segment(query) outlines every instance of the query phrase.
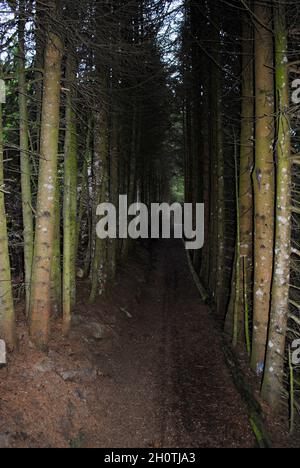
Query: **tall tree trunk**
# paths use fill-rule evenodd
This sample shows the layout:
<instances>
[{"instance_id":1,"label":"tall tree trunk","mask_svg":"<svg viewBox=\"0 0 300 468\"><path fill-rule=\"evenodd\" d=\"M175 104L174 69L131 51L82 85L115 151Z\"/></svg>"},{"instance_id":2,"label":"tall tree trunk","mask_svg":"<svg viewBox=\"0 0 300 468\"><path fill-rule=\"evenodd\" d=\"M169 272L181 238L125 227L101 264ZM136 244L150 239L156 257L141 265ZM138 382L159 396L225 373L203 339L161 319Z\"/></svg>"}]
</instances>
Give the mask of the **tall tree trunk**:
<instances>
[{"instance_id":1,"label":"tall tree trunk","mask_svg":"<svg viewBox=\"0 0 300 468\"><path fill-rule=\"evenodd\" d=\"M118 115L113 115L111 144L110 159L110 166L111 181L110 185L111 201L116 208L118 208L119 182L119 177L118 173L119 165L119 128L118 121L119 123ZM110 239L110 253L109 257L110 269L110 275L112 280L114 280L116 275L116 271L118 258L118 239Z\"/></svg>"},{"instance_id":2,"label":"tall tree trunk","mask_svg":"<svg viewBox=\"0 0 300 468\"><path fill-rule=\"evenodd\" d=\"M97 206L102 203L107 201L108 187L108 153L109 149L108 130L108 116L105 102L100 100L98 104L98 108L95 115L94 140L94 156L93 163L94 189L93 212L93 227L92 229L93 243L91 270L91 286L90 301L94 302L97 296L102 294L105 290L106 276L106 264L107 244L106 240L98 239L96 232L96 214ZM98 87L99 85L102 93L107 92L107 77L100 73Z\"/></svg>"},{"instance_id":3,"label":"tall tree trunk","mask_svg":"<svg viewBox=\"0 0 300 468\"><path fill-rule=\"evenodd\" d=\"M61 213L60 209L61 203L60 182L61 181L57 180L56 188L55 203L55 226L54 241L53 256L51 268L51 296L52 308L53 312L56 316L60 315L62 308L62 282L61 259Z\"/></svg>"},{"instance_id":4,"label":"tall tree trunk","mask_svg":"<svg viewBox=\"0 0 300 468\"><path fill-rule=\"evenodd\" d=\"M254 89L253 44L253 27L247 12L243 14L242 51L242 98L241 121L240 155L239 186L238 194L239 200L238 205L239 231L238 235L239 239L239 244L237 250L238 259L236 259L235 280L232 286L232 293L237 310L236 323L234 324L235 334L233 341L235 346L238 340L244 333L244 313L246 305L244 303L245 291L250 300L253 266L253 197L252 174L254 162L254 97L253 93ZM246 261L246 267L247 277L244 277L245 265ZM237 278L239 286L238 291L236 289L236 282Z\"/></svg>"},{"instance_id":5,"label":"tall tree trunk","mask_svg":"<svg viewBox=\"0 0 300 468\"><path fill-rule=\"evenodd\" d=\"M43 2L39 0L36 1L35 28L36 53L35 60L35 102L35 137L36 139L35 144L35 148L38 155L40 151L41 118L42 110L43 81L44 58L45 42L43 27L45 24L46 19L44 10L45 6Z\"/></svg>"},{"instance_id":6,"label":"tall tree trunk","mask_svg":"<svg viewBox=\"0 0 300 468\"><path fill-rule=\"evenodd\" d=\"M269 332L269 338L265 371L262 392L263 397L274 407L279 406L283 380L286 335L289 309L290 262L291 252L291 145L289 112L289 91L287 30L285 5L284 0L274 6L275 18L275 47L276 69L277 123L277 195L276 218L276 231L275 264L272 291L271 318Z\"/></svg>"},{"instance_id":7,"label":"tall tree trunk","mask_svg":"<svg viewBox=\"0 0 300 468\"><path fill-rule=\"evenodd\" d=\"M63 331L65 335L69 332L71 321L71 317L72 309L75 304L76 292L76 243L77 239L76 235L77 231L77 138L76 117L74 109L74 101L76 82L76 62L70 52L67 59L66 74L66 82L68 90L66 105L66 121L65 144L64 159L65 157L64 170L64 210L63 214L64 230L63 255Z\"/></svg>"},{"instance_id":8,"label":"tall tree trunk","mask_svg":"<svg viewBox=\"0 0 300 468\"><path fill-rule=\"evenodd\" d=\"M12 290L11 275L9 253L8 239L4 192L5 188L4 179L3 154L3 126L2 103L0 103L0 266L0 337L5 340L8 349L13 350L16 344L15 317Z\"/></svg>"},{"instance_id":9,"label":"tall tree trunk","mask_svg":"<svg viewBox=\"0 0 300 468\"><path fill-rule=\"evenodd\" d=\"M34 234L32 208L31 177L31 169L29 149L27 95L27 90L25 72L26 65L25 58L25 13L24 2L21 0L19 10L18 29L19 51L18 83L19 89L19 102L20 124L20 160L21 178L22 200L23 227L24 247L25 282L26 298L26 315L28 315L30 306L30 289L32 269L33 253L33 240Z\"/></svg>"},{"instance_id":10,"label":"tall tree trunk","mask_svg":"<svg viewBox=\"0 0 300 468\"><path fill-rule=\"evenodd\" d=\"M214 22L213 27L213 54L214 62L212 66L212 92L213 90L212 103L213 135L213 157L214 163L213 170L216 184L213 185L216 191L215 196L215 243L214 247L216 259L215 269L216 281L214 285L216 304L218 313L225 313L225 306L224 299L225 295L224 286L225 256L225 196L224 165L223 142L223 123L222 100L221 62L221 57L220 50L221 46L220 18L218 9L219 5L215 4L213 10L213 18Z\"/></svg>"},{"instance_id":11,"label":"tall tree trunk","mask_svg":"<svg viewBox=\"0 0 300 468\"><path fill-rule=\"evenodd\" d=\"M85 150L84 158L81 177L81 190L78 211L77 228L76 251L76 259L80 244L80 237L82 226L82 221L84 217L85 211L89 209L89 169L91 166L91 147L92 125L92 121L91 118L88 125L87 132Z\"/></svg>"},{"instance_id":12,"label":"tall tree trunk","mask_svg":"<svg viewBox=\"0 0 300 468\"><path fill-rule=\"evenodd\" d=\"M135 105L134 107L132 116L131 137L131 146L130 150L128 154L128 190L128 204L129 206L135 202L135 198L136 180L136 174L137 156L136 152L137 148L138 120L137 115L137 109ZM130 238L126 238L128 239L124 239L122 247L122 259L126 261L129 255L130 247L132 242Z\"/></svg>"},{"instance_id":13,"label":"tall tree trunk","mask_svg":"<svg viewBox=\"0 0 300 468\"><path fill-rule=\"evenodd\" d=\"M191 71L192 67L191 52L191 5L185 0L185 21L183 39L183 76L184 94L183 115L184 123L183 121L185 139L184 143L185 155L185 203L192 203L193 199L193 175L194 171L193 148L192 114L192 75Z\"/></svg>"},{"instance_id":14,"label":"tall tree trunk","mask_svg":"<svg viewBox=\"0 0 300 468\"><path fill-rule=\"evenodd\" d=\"M50 30L48 36L45 54L44 87L42 113L41 144L36 226L31 294L31 325L30 329L32 339L39 348L46 348L49 338L51 303L51 269L53 254L55 210L55 193L57 178L58 145L59 127L61 65L63 44L59 36ZM56 1L49 0L47 4L51 17L56 16Z\"/></svg>"},{"instance_id":15,"label":"tall tree trunk","mask_svg":"<svg viewBox=\"0 0 300 468\"><path fill-rule=\"evenodd\" d=\"M211 188L210 197L210 224L209 231L210 235L209 256L209 291L211 292L213 300L215 301L217 273L217 259L216 248L218 241L217 234L218 236L217 221L217 196L216 192L217 182L217 161L215 145L215 140L214 109L215 111L214 104L215 97L211 92L209 103L211 109L210 118L210 144L211 148L210 169L210 184ZM213 68L211 60L209 65L210 73L210 90L214 89Z\"/></svg>"},{"instance_id":16,"label":"tall tree trunk","mask_svg":"<svg viewBox=\"0 0 300 468\"><path fill-rule=\"evenodd\" d=\"M201 81L203 69L202 51L199 47L198 41L202 39L200 33L203 27L202 17L200 16L199 7L197 4L191 4L191 23L192 45L192 117L193 163L192 186L193 184L193 197L194 217L196 214L196 204L203 201L203 181L204 177L203 172L204 163L203 165L202 136L202 123L201 119L202 107L202 102L203 96L201 91L202 83ZM193 252L193 264L196 271L200 272L202 253L202 249L198 249ZM194 228L196 227L194 223Z\"/></svg>"},{"instance_id":17,"label":"tall tree trunk","mask_svg":"<svg viewBox=\"0 0 300 468\"><path fill-rule=\"evenodd\" d=\"M201 265L201 276L207 288L209 282L209 266L210 236L210 195L211 191L210 178L210 139L209 116L210 115L209 102L210 85L208 61L203 57L203 96L201 116L202 140L203 168L203 202L205 206L205 243L203 249Z\"/></svg>"},{"instance_id":18,"label":"tall tree trunk","mask_svg":"<svg viewBox=\"0 0 300 468\"><path fill-rule=\"evenodd\" d=\"M259 1L255 1L255 15L258 20L255 26L255 52L256 104L256 136L255 167L253 175L254 187L255 212L254 275L254 304L252 357L251 362L252 368L258 375L262 375L264 367L268 326L270 310L270 297L273 266L274 230L274 160L273 155L274 133L274 93L272 15L272 8L268 5L264 5Z\"/></svg>"}]
</instances>

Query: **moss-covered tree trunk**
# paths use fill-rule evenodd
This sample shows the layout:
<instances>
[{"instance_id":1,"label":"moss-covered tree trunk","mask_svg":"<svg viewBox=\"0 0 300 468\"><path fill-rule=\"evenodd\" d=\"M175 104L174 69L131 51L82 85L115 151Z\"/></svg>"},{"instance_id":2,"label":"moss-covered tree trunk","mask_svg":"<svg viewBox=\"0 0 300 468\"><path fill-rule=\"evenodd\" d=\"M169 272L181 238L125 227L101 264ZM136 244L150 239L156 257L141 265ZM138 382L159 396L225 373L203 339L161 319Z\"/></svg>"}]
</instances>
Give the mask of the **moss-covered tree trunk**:
<instances>
[{"instance_id":1,"label":"moss-covered tree trunk","mask_svg":"<svg viewBox=\"0 0 300 468\"><path fill-rule=\"evenodd\" d=\"M119 184L119 120L117 115L113 115L112 132L111 142L110 161L110 189L111 201L116 208L118 208ZM109 260L109 266L110 276L113 281L116 275L116 271L118 258L118 239L110 239Z\"/></svg>"},{"instance_id":2,"label":"moss-covered tree trunk","mask_svg":"<svg viewBox=\"0 0 300 468\"><path fill-rule=\"evenodd\" d=\"M276 148L277 158L277 185L275 263L272 291L271 316L266 364L262 392L263 397L275 408L280 401L283 379L286 335L289 309L290 261L291 253L291 145L289 111L289 83L287 50L288 52L287 37L286 14L284 1L274 5L275 19L276 95L277 99L277 144Z\"/></svg>"},{"instance_id":3,"label":"moss-covered tree trunk","mask_svg":"<svg viewBox=\"0 0 300 468\"><path fill-rule=\"evenodd\" d=\"M26 66L25 57L25 39L24 35L25 27L25 13L24 2L20 2L18 24L19 57L18 64L19 109L20 119L20 160L21 178L22 200L23 227L24 247L25 284L26 298L26 313L28 316L30 304L30 289L32 269L33 253L33 243L34 233L32 207L31 178L31 169L29 148L28 125L27 92L25 70Z\"/></svg>"},{"instance_id":4,"label":"moss-covered tree trunk","mask_svg":"<svg viewBox=\"0 0 300 468\"><path fill-rule=\"evenodd\" d=\"M34 147L38 155L40 151L40 143L42 108L43 84L44 53L45 49L46 39L44 33L44 28L46 20L46 10L44 5L41 0L36 0L35 25L35 40L36 44L35 67L35 126L34 131L35 143Z\"/></svg>"},{"instance_id":5,"label":"moss-covered tree trunk","mask_svg":"<svg viewBox=\"0 0 300 468\"><path fill-rule=\"evenodd\" d=\"M80 244L80 237L82 230L82 223L85 213L89 206L89 170L91 166L91 147L92 125L92 119L90 119L87 130L84 159L83 164L81 176L81 190L78 209L77 226L76 252L76 258Z\"/></svg>"},{"instance_id":6,"label":"moss-covered tree trunk","mask_svg":"<svg viewBox=\"0 0 300 468\"><path fill-rule=\"evenodd\" d=\"M102 203L107 201L108 189L108 153L109 149L108 128L108 115L105 101L99 100L97 106L97 110L95 114L94 135L93 179L94 177L93 190L93 225L92 230L93 242L91 268L91 286L90 301L94 302L97 296L102 294L105 290L107 267L107 241L97 237L96 230L96 214L97 206ZM98 85L101 90L101 94L107 90L107 77L100 71Z\"/></svg>"},{"instance_id":7,"label":"moss-covered tree trunk","mask_svg":"<svg viewBox=\"0 0 300 468\"><path fill-rule=\"evenodd\" d=\"M30 329L32 341L40 348L44 348L48 343L50 327L51 301L51 268L53 255L55 224L55 196L57 177L58 143L60 114L60 90L62 51L63 45L60 37L49 28L45 53L44 84L42 114L39 179L37 205L36 225L31 293L31 322ZM51 17L55 17L57 4L52 0L48 0L47 5Z\"/></svg>"},{"instance_id":8,"label":"moss-covered tree trunk","mask_svg":"<svg viewBox=\"0 0 300 468\"><path fill-rule=\"evenodd\" d=\"M65 139L64 162L64 187L63 220L64 225L63 238L64 238L63 245L63 328L64 334L68 333L70 328L72 308L75 304L76 292L76 245L77 239L76 235L77 231L77 131L75 110L74 108L75 104L74 100L75 96L76 78L76 63L70 51L67 59L66 72L67 95L66 104L66 124Z\"/></svg>"},{"instance_id":9,"label":"moss-covered tree trunk","mask_svg":"<svg viewBox=\"0 0 300 468\"><path fill-rule=\"evenodd\" d=\"M202 138L201 147L203 162L203 200L205 207L205 242L202 253L201 268L201 277L207 288L209 281L209 269L210 229L210 194L212 188L210 184L210 137L209 116L210 114L209 103L210 85L208 61L206 57L202 58L203 69L202 73L203 81L203 94L201 110L201 122Z\"/></svg>"},{"instance_id":10,"label":"moss-covered tree trunk","mask_svg":"<svg viewBox=\"0 0 300 468\"><path fill-rule=\"evenodd\" d=\"M58 180L56 185L55 206L55 222L54 245L53 256L51 270L51 294L52 310L55 315L58 316L61 314L62 306L62 280L61 257L61 204L60 181Z\"/></svg>"},{"instance_id":11,"label":"moss-covered tree trunk","mask_svg":"<svg viewBox=\"0 0 300 468\"><path fill-rule=\"evenodd\" d=\"M251 302L251 289L253 266L253 197L252 174L254 162L254 82L253 51L253 27L248 12L243 14L242 49L242 97L241 120L240 155L239 179L237 212L238 220L238 240L236 250L235 271L231 290L233 307L237 312L234 316L233 331L234 329L233 344L236 345L239 338L244 336L244 326L245 308L250 304L244 304L247 296ZM229 313L230 321L233 315ZM245 270L247 274L245 278L244 274Z\"/></svg>"},{"instance_id":12,"label":"moss-covered tree trunk","mask_svg":"<svg viewBox=\"0 0 300 468\"><path fill-rule=\"evenodd\" d=\"M217 275L217 259L216 248L218 240L217 238L218 234L217 223L217 189L216 191L217 183L217 161L215 145L215 131L214 112L213 97L211 91L209 103L211 109L210 116L210 147L211 151L210 158L210 184L211 188L210 195L210 212L209 243L209 280L208 284L213 300L215 300ZM214 85L213 72L213 66L210 60L209 68L210 76L210 89L212 90Z\"/></svg>"},{"instance_id":13,"label":"moss-covered tree trunk","mask_svg":"<svg viewBox=\"0 0 300 468\"><path fill-rule=\"evenodd\" d=\"M253 267L253 196L252 173L254 165L254 76L253 55L254 51L253 42L254 33L253 26L248 14L243 14L243 78L242 116L240 151L239 188L239 210L240 244L239 252L240 256L239 271L238 271L240 287L239 296L236 300L239 305L239 315L238 320L240 324L240 336L244 334L245 320L245 312L251 302ZM249 302L246 303L248 297Z\"/></svg>"},{"instance_id":14,"label":"moss-covered tree trunk","mask_svg":"<svg viewBox=\"0 0 300 468\"><path fill-rule=\"evenodd\" d=\"M185 203L192 203L193 199L193 180L194 168L193 153L192 108L192 75L191 71L192 69L190 37L191 17L191 5L187 2L185 2L185 24L183 36L183 50L184 56L182 69L184 89L183 117L184 137L185 174Z\"/></svg>"},{"instance_id":15,"label":"moss-covered tree trunk","mask_svg":"<svg viewBox=\"0 0 300 468\"><path fill-rule=\"evenodd\" d=\"M7 226L5 204L5 197L4 193L5 189L4 177L3 154L3 126L2 103L0 103L0 338L5 340L8 349L13 350L16 344L16 340L15 317L13 300L9 252Z\"/></svg>"},{"instance_id":16,"label":"moss-covered tree trunk","mask_svg":"<svg viewBox=\"0 0 300 468\"><path fill-rule=\"evenodd\" d=\"M132 114L131 139L131 147L128 153L128 172L128 187L127 191L128 199L128 204L129 206L135 202L136 188L136 180L137 158L137 145L138 125L137 110L135 105ZM122 259L126 261L128 257L132 240L129 238L124 239L122 246Z\"/></svg>"},{"instance_id":17,"label":"moss-covered tree trunk","mask_svg":"<svg viewBox=\"0 0 300 468\"><path fill-rule=\"evenodd\" d=\"M264 367L268 326L270 310L270 298L273 267L274 229L274 159L273 155L274 133L274 72L272 22L272 6L263 4L259 1L255 1L255 15L257 19L255 26L255 77L256 107L255 166L253 174L255 209L254 273L254 304L252 358L251 363L253 369L258 375L262 375Z\"/></svg>"}]
</instances>

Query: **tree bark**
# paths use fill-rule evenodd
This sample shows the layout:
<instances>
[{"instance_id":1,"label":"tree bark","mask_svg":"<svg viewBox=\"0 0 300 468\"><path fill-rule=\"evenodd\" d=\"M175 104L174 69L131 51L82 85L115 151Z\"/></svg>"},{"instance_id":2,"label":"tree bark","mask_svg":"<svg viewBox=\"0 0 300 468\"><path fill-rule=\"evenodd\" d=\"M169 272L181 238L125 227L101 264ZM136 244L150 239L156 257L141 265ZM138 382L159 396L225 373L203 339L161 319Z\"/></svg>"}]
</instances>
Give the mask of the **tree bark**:
<instances>
[{"instance_id":1,"label":"tree bark","mask_svg":"<svg viewBox=\"0 0 300 468\"><path fill-rule=\"evenodd\" d=\"M106 282L107 252L107 244L106 240L98 239L96 232L96 214L97 206L102 203L107 201L108 187L108 153L109 149L108 130L108 117L105 102L99 101L95 115L94 140L94 153L93 166L94 188L93 213L93 243L91 269L91 285L90 302L94 302L97 296L103 294ZM102 94L107 90L107 78L104 73L100 73L99 78L99 84Z\"/></svg>"},{"instance_id":2,"label":"tree bark","mask_svg":"<svg viewBox=\"0 0 300 468\"><path fill-rule=\"evenodd\" d=\"M49 29L45 55L44 87L42 113L41 144L36 226L31 294L31 323L30 327L31 337L36 346L43 349L47 346L49 337L51 306L51 268L53 255L55 210L55 194L57 178L58 145L59 127L61 65L63 44L60 37ZM47 4L50 16L56 16L56 2L49 0Z\"/></svg>"},{"instance_id":3,"label":"tree bark","mask_svg":"<svg viewBox=\"0 0 300 468\"><path fill-rule=\"evenodd\" d=\"M286 17L285 5L283 1L274 6L275 18L275 49L276 67L275 71L276 81L277 109L277 144L276 148L277 158L277 182L275 263L272 291L271 316L266 364L262 391L262 395L274 409L280 404L283 381L286 335L289 310L289 303L291 244L291 142L289 110L289 91L288 58L287 54L288 48Z\"/></svg>"},{"instance_id":4,"label":"tree bark","mask_svg":"<svg viewBox=\"0 0 300 468\"><path fill-rule=\"evenodd\" d=\"M234 280L231 293L234 297L234 302L237 312L234 325L235 335L232 339L235 346L244 334L244 314L246 305L244 300L246 296L250 299L251 295L251 288L253 269L253 197L252 174L254 162L254 74L253 60L254 58L253 37L253 28L248 13L243 13L242 50L242 98L241 121L240 154L240 158L238 199L238 241L236 258ZM245 261L247 276L244 278L245 265ZM239 285L237 292L237 281Z\"/></svg>"},{"instance_id":5,"label":"tree bark","mask_svg":"<svg viewBox=\"0 0 300 468\"><path fill-rule=\"evenodd\" d=\"M51 295L52 311L55 316L59 316L61 312L62 308L62 280L61 257L61 212L60 208L61 204L60 181L58 180L56 185L55 206L55 227L54 240L53 255L51 269Z\"/></svg>"},{"instance_id":6,"label":"tree bark","mask_svg":"<svg viewBox=\"0 0 300 468\"><path fill-rule=\"evenodd\" d=\"M70 51L69 53L66 68L66 83L67 87L66 114L65 148L64 155L64 191L63 214L64 231L63 254L63 332L66 336L70 330L72 309L74 307L76 298L76 243L77 239L76 235L77 229L77 138L76 117L74 109L74 104L76 81L76 63Z\"/></svg>"},{"instance_id":7,"label":"tree bark","mask_svg":"<svg viewBox=\"0 0 300 468\"><path fill-rule=\"evenodd\" d=\"M258 20L255 26L255 49L256 133L255 166L253 175L255 210L254 272L254 298L252 355L251 364L252 368L258 375L262 375L264 368L266 349L267 334L270 310L270 298L273 269L274 225L274 157L273 153L274 135L274 99L273 48L272 21L272 6L262 5L260 1L255 1L255 15Z\"/></svg>"},{"instance_id":8,"label":"tree bark","mask_svg":"<svg viewBox=\"0 0 300 468\"><path fill-rule=\"evenodd\" d=\"M21 179L22 201L23 226L24 248L25 283L26 299L26 315L29 315L30 301L30 288L32 271L34 231L32 209L31 176L31 169L29 148L28 125L27 92L25 70L26 66L25 57L25 13L24 2L20 2L18 24L19 56L18 78L19 94L20 131L20 159Z\"/></svg>"},{"instance_id":9,"label":"tree bark","mask_svg":"<svg viewBox=\"0 0 300 468\"><path fill-rule=\"evenodd\" d=\"M221 64L221 57L220 50L221 44L220 33L220 14L218 10L218 3L213 7L213 16L214 24L212 25L213 31L212 35L213 41L213 54L214 62L212 66L212 122L213 128L212 132L213 152L213 167L215 183L213 186L215 191L214 234L215 243L214 248L215 261L214 268L215 281L213 284L213 289L218 313L225 313L225 304L224 300L225 296L224 285L225 257L225 192L224 169L223 136L223 120L222 97Z\"/></svg>"},{"instance_id":10,"label":"tree bark","mask_svg":"<svg viewBox=\"0 0 300 468\"><path fill-rule=\"evenodd\" d=\"M13 350L16 345L16 339L15 316L12 291L11 275L9 254L8 237L6 216L4 190L5 186L4 181L3 152L3 124L2 105L0 102L0 266L0 337L4 339L9 350Z\"/></svg>"}]
</instances>

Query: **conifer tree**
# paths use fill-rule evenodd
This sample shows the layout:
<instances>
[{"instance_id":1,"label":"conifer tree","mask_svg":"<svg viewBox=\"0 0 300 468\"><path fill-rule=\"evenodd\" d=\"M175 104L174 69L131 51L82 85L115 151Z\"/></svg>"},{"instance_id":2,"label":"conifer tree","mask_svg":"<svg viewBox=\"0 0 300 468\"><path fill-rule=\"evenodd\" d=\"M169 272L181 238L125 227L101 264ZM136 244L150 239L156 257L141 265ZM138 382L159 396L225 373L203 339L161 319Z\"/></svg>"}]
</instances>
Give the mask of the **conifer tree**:
<instances>
[{"instance_id":1,"label":"conifer tree","mask_svg":"<svg viewBox=\"0 0 300 468\"><path fill-rule=\"evenodd\" d=\"M291 256L291 154L291 136L289 110L289 87L288 64L288 43L286 19L286 6L284 0L274 5L275 59L276 97L277 95L276 110L277 124L276 147L277 160L276 169L276 178L277 182L276 191L276 214L275 227L276 235L274 269L271 309L267 354L262 393L263 397L274 407L279 406L283 382L286 337L289 309L289 303Z\"/></svg>"},{"instance_id":2,"label":"conifer tree","mask_svg":"<svg viewBox=\"0 0 300 468\"><path fill-rule=\"evenodd\" d=\"M256 106L255 157L255 167L253 172L255 221L254 259L253 339L251 364L253 369L258 375L262 375L264 368L270 308L271 287L273 268L274 226L274 156L273 152L274 138L274 73L272 21L272 7L259 1L254 1L254 11L256 20L255 29L255 84Z\"/></svg>"},{"instance_id":3,"label":"conifer tree","mask_svg":"<svg viewBox=\"0 0 300 468\"><path fill-rule=\"evenodd\" d=\"M4 151L3 128L3 102L0 102L0 338L5 340L8 349L13 350L16 345L16 333L15 316L13 300L10 264L8 238L5 202L5 191L4 168Z\"/></svg>"},{"instance_id":4,"label":"conifer tree","mask_svg":"<svg viewBox=\"0 0 300 468\"><path fill-rule=\"evenodd\" d=\"M57 175L58 145L60 114L61 68L63 45L60 36L49 23L49 27L45 54L44 77L44 85L42 111L41 142L36 222L33 266L32 275L31 294L30 329L32 339L38 347L43 348L47 345L49 337L51 308L51 270L53 255L55 224L55 202ZM47 11L51 18L57 18L58 8L57 2L53 0L47 0Z\"/></svg>"},{"instance_id":5,"label":"conifer tree","mask_svg":"<svg viewBox=\"0 0 300 468\"><path fill-rule=\"evenodd\" d=\"M19 93L20 132L20 163L21 177L22 199L24 246L25 285L26 287L26 313L28 316L30 304L30 289L32 269L33 253L33 236L34 232L32 206L31 181L31 170L29 144L28 111L27 106L27 95L26 76L25 71L26 67L25 52L25 3L20 0L19 5L18 19L19 61L18 75Z\"/></svg>"}]
</instances>

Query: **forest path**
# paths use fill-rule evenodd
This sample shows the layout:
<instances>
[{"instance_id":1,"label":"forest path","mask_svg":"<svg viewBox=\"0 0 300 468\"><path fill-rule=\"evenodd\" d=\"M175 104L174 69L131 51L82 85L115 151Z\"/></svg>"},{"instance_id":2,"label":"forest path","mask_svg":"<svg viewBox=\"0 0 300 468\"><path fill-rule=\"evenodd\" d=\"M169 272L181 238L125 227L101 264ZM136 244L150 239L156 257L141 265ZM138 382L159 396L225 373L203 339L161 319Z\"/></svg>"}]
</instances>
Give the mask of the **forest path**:
<instances>
[{"instance_id":1,"label":"forest path","mask_svg":"<svg viewBox=\"0 0 300 468\"><path fill-rule=\"evenodd\" d=\"M79 284L78 302L74 316L74 324L67 340L62 337L60 320L54 321L49 351L45 354L34 349L28 337L28 328L20 310L18 328L20 350L9 357L9 365L0 371L0 447L62 447L145 448L251 447L256 444L248 421L246 408L233 384L223 356L221 337L207 307L202 305L188 267L182 242L161 241L145 247L138 247L129 262L121 268L115 285L92 306L88 301L89 283Z\"/></svg>"},{"instance_id":2,"label":"forest path","mask_svg":"<svg viewBox=\"0 0 300 468\"><path fill-rule=\"evenodd\" d=\"M131 320L123 326L127 327L120 334L119 346L109 355L109 365L111 378L101 390L99 397L99 415L102 419L102 430L96 443L103 447L165 447L169 448L182 447L194 448L199 447L253 447L255 443L246 413L246 409L232 382L231 377L225 363L220 336L207 307L202 305L190 274L182 244L170 241L163 241L152 246L151 268L143 288L139 303Z\"/></svg>"}]
</instances>

